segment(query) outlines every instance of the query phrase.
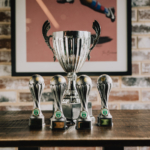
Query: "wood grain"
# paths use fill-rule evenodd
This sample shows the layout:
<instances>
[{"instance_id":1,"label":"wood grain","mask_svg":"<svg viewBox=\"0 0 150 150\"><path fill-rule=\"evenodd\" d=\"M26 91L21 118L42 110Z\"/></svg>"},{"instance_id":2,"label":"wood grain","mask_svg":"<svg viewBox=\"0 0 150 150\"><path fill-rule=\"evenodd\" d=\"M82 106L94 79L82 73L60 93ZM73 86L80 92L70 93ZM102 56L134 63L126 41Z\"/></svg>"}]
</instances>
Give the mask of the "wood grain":
<instances>
[{"instance_id":1,"label":"wood grain","mask_svg":"<svg viewBox=\"0 0 150 150\"><path fill-rule=\"evenodd\" d=\"M24 146L22 147L27 147L31 146L36 147L48 147L53 146L51 147L58 146L56 147L64 146L68 147L77 146L77 147L82 146L86 147L105 146L120 146L150 146L150 110L112 110L111 113L113 117L113 127L99 127L94 123L92 131L86 130L76 130L74 125L68 128L70 129L64 130L52 131L49 127L49 119L53 112L43 112L46 119L46 126L42 129L30 129L28 126L29 118L32 112L28 111L0 111L0 147L15 147ZM100 111L94 110L93 115L97 118Z\"/></svg>"}]
</instances>

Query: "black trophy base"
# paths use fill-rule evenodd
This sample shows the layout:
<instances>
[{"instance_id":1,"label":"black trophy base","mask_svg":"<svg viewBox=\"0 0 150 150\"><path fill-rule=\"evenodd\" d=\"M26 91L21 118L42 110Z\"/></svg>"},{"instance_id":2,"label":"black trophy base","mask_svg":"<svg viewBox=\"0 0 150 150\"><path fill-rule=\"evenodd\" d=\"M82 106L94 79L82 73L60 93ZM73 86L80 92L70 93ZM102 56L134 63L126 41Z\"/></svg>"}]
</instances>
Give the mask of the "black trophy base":
<instances>
[{"instance_id":1,"label":"black trophy base","mask_svg":"<svg viewBox=\"0 0 150 150\"><path fill-rule=\"evenodd\" d=\"M91 121L77 121L76 124L76 129L79 130L85 130L83 129L87 130L90 130L92 128Z\"/></svg>"},{"instance_id":2,"label":"black trophy base","mask_svg":"<svg viewBox=\"0 0 150 150\"><path fill-rule=\"evenodd\" d=\"M98 126L112 126L113 125L112 120L112 118L99 118L98 116L98 124L97 122Z\"/></svg>"},{"instance_id":3,"label":"black trophy base","mask_svg":"<svg viewBox=\"0 0 150 150\"><path fill-rule=\"evenodd\" d=\"M37 118L31 116L29 120L29 127L32 128L41 128L45 125L45 121L44 116Z\"/></svg>"}]
</instances>

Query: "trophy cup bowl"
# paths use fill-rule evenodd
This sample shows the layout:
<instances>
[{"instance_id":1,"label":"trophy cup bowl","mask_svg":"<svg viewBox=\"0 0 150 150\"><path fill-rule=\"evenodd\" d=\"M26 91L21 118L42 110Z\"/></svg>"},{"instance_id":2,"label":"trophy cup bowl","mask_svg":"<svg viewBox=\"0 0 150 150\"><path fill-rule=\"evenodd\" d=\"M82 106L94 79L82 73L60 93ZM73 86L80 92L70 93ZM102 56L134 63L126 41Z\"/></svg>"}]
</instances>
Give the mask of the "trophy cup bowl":
<instances>
[{"instance_id":1,"label":"trophy cup bowl","mask_svg":"<svg viewBox=\"0 0 150 150\"><path fill-rule=\"evenodd\" d=\"M90 53L97 43L99 39L101 29L100 28L99 23L95 20L93 23L93 28L96 32L96 36L94 40L92 47L91 44L91 33L87 31L63 31L53 32L53 35L47 36L47 33L50 28L50 24L47 20L44 24L42 30L45 41L48 46L52 51L54 55L54 62L57 59L65 72L67 73L68 83L67 89L65 90L62 107L63 107L64 115L65 115L67 119L77 119L80 112L80 110L81 106L79 97L76 88L76 80L77 76L76 73L78 73L83 65L87 58L90 60ZM53 38L53 49L51 45L50 45L50 38ZM73 111L73 108L77 109L77 111ZM91 104L89 104L89 108L91 108ZM75 112L77 113L72 113Z\"/></svg>"}]
</instances>

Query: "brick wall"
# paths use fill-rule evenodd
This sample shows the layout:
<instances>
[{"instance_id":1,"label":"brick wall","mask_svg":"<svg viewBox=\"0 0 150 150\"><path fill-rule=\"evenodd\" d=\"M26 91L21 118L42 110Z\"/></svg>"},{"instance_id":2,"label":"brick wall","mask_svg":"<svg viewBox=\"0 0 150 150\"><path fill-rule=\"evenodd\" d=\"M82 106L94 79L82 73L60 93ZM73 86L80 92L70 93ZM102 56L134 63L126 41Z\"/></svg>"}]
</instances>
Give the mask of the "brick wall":
<instances>
[{"instance_id":1,"label":"brick wall","mask_svg":"<svg viewBox=\"0 0 150 150\"><path fill-rule=\"evenodd\" d=\"M113 88L110 94L109 103L109 109L150 109L150 0L132 0L132 61L132 76L118 76L112 77L113 81ZM0 110L32 110L33 103L32 102L32 98L28 88L29 77L11 77L11 32L10 21L11 17L10 8L10 2L5 0L0 0ZM44 77L46 86L43 95L41 105L43 110L48 110L52 109L52 96L49 87L49 82L51 77ZM97 76L92 76L93 88L90 94L90 100L93 105L93 109L100 109L100 104L101 100L97 90L96 85ZM125 150L149 150L149 147L126 147ZM91 148L81 148L81 150L99 150L102 148L96 148ZM40 148L43 150L58 149L58 148ZM4 150L17 150L17 148L7 148ZM68 149L75 150L80 149L78 148L66 148ZM65 148L59 148L63 150ZM5 148L0 148L2 150Z\"/></svg>"}]
</instances>

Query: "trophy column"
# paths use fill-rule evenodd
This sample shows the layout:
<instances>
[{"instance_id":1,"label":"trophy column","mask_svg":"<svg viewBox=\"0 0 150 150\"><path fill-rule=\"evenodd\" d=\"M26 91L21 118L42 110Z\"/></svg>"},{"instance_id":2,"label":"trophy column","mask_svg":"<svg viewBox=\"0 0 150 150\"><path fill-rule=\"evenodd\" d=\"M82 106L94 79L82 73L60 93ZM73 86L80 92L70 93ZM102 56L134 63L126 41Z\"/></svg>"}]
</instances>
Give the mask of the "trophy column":
<instances>
[{"instance_id":1,"label":"trophy column","mask_svg":"<svg viewBox=\"0 0 150 150\"><path fill-rule=\"evenodd\" d=\"M62 106L62 102L63 96L66 86L66 81L64 77L60 75L57 75L53 77L50 82L50 87L54 97L54 113L52 117L51 119L50 117L50 128L53 129L66 129L66 119L63 113Z\"/></svg>"},{"instance_id":2,"label":"trophy column","mask_svg":"<svg viewBox=\"0 0 150 150\"><path fill-rule=\"evenodd\" d=\"M35 74L37 75L33 75L30 80L29 83L29 88L31 92L33 98L34 106L33 106L34 108L32 112L31 116L29 120L29 126L32 127L43 127L41 126L45 125L44 117L41 111L40 105L41 95L42 97L42 92L44 88L45 84L44 83L44 78L43 80L42 76Z\"/></svg>"},{"instance_id":3,"label":"trophy column","mask_svg":"<svg viewBox=\"0 0 150 150\"><path fill-rule=\"evenodd\" d=\"M101 111L98 117L98 125L101 126L112 126L112 117L109 111L108 106L109 93L110 93L112 85L112 80L110 76L106 75L102 75L98 78L97 83L97 87L100 94L101 100Z\"/></svg>"},{"instance_id":4,"label":"trophy column","mask_svg":"<svg viewBox=\"0 0 150 150\"><path fill-rule=\"evenodd\" d=\"M77 78L76 86L81 102L81 110L78 118L76 122L76 129L91 129L92 127L92 120L88 112L88 98L90 91L92 87L92 83L91 78L85 75L82 75Z\"/></svg>"}]
</instances>

